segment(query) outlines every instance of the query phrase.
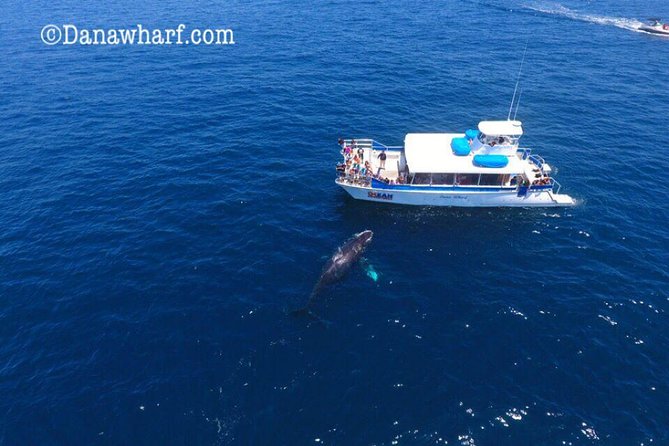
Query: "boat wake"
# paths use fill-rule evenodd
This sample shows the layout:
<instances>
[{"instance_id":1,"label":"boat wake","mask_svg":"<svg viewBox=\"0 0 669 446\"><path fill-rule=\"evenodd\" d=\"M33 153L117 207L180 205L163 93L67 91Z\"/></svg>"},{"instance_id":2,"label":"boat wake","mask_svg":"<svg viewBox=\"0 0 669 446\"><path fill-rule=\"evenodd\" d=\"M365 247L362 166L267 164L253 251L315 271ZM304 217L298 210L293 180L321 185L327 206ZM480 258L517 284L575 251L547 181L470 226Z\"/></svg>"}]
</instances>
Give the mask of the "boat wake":
<instances>
[{"instance_id":1,"label":"boat wake","mask_svg":"<svg viewBox=\"0 0 669 446\"><path fill-rule=\"evenodd\" d=\"M522 7L526 9L544 14L557 16L567 18L573 20L591 23L606 26L611 26L636 32L642 32L639 28L644 23L636 19L603 16L579 12L568 8L559 4L526 4Z\"/></svg>"}]
</instances>

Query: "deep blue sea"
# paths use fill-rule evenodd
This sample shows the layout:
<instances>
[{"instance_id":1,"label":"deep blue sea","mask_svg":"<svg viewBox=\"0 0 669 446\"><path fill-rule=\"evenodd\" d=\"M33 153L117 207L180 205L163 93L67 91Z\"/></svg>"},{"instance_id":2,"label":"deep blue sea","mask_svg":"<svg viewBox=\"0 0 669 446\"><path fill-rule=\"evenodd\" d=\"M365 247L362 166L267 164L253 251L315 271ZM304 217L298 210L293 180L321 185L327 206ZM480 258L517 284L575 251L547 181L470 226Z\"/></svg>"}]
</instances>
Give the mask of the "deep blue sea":
<instances>
[{"instance_id":1,"label":"deep blue sea","mask_svg":"<svg viewBox=\"0 0 669 446\"><path fill-rule=\"evenodd\" d=\"M638 22L652 16L669 18L666 0L458 1L289 0L202 2L188 0L91 2L29 0L5 3L0 13L0 361L0 445L669 445L669 39L634 32ZM569 209L459 209L402 207L353 201L334 184L338 137L371 137L387 144L401 144L406 132L462 131L485 119L505 119L526 43L519 116L525 127L524 143L559 169L558 180L580 205ZM78 28L171 27L183 23L190 28L232 28L235 46L45 46L39 32L47 24L75 24ZM305 302L326 260L347 238L365 228L376 233L365 257L381 276L375 283L359 265L340 283L323 292L314 308L326 325L287 315Z\"/></svg>"}]
</instances>

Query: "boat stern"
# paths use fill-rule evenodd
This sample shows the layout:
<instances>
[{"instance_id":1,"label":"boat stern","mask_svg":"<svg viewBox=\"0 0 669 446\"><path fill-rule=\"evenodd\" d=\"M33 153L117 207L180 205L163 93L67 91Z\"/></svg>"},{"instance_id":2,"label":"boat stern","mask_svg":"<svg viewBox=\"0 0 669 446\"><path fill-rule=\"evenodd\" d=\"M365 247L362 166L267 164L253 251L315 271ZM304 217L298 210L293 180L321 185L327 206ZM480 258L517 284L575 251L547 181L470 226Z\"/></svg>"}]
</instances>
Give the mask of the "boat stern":
<instances>
[{"instance_id":1,"label":"boat stern","mask_svg":"<svg viewBox=\"0 0 669 446\"><path fill-rule=\"evenodd\" d=\"M558 194L551 192L550 193L551 197L554 202L555 202L556 206L572 206L576 205L576 201L570 196L566 194Z\"/></svg>"}]
</instances>

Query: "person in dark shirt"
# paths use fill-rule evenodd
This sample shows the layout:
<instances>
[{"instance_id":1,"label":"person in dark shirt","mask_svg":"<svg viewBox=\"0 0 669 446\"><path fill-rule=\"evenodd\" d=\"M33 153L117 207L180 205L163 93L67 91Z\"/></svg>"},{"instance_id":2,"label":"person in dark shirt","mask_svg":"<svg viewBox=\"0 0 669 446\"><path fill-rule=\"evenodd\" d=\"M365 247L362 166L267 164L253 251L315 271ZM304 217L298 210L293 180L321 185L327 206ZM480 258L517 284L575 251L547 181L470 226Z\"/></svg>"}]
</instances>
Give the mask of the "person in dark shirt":
<instances>
[{"instance_id":1,"label":"person in dark shirt","mask_svg":"<svg viewBox=\"0 0 669 446\"><path fill-rule=\"evenodd\" d=\"M387 157L387 156L384 150L378 156L379 161L380 159L380 168L385 169L385 164Z\"/></svg>"}]
</instances>

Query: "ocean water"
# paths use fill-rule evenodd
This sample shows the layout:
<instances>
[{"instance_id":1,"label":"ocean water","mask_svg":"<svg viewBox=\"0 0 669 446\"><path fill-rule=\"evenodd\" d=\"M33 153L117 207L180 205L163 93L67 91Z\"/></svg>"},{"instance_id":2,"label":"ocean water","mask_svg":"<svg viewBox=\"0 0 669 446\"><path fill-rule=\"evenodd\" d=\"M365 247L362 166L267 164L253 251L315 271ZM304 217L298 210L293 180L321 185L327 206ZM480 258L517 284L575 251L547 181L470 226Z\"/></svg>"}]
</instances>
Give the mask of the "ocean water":
<instances>
[{"instance_id":1,"label":"ocean water","mask_svg":"<svg viewBox=\"0 0 669 446\"><path fill-rule=\"evenodd\" d=\"M124 0L113 3L32 0L4 5L0 18L2 60L0 77L0 445L234 444L669 445L669 366L668 219L669 40L634 31L641 19L669 16L667 1L387 1L135 2ZM463 130L483 119L505 119L524 45L528 44L519 117L525 124L524 142L559 169L558 180L580 205L566 210L408 208L352 201L333 183L338 137L372 137L388 144L400 144L406 132ZM232 27L235 46L46 46L39 40L42 26L53 23L92 27ZM321 295L316 309L326 326L286 315L305 302L326 258L350 236L366 228L376 233L365 257L380 276L375 283L361 267Z\"/></svg>"}]
</instances>

